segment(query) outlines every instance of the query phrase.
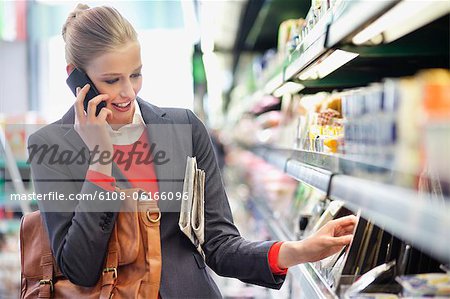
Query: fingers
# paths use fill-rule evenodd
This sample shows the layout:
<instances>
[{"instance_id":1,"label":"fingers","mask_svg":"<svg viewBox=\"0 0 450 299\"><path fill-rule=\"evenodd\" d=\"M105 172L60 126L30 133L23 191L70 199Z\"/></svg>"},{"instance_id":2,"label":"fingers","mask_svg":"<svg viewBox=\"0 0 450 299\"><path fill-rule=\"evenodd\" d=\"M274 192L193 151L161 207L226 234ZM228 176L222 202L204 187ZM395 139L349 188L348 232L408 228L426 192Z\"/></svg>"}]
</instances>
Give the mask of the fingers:
<instances>
[{"instance_id":1,"label":"fingers","mask_svg":"<svg viewBox=\"0 0 450 299\"><path fill-rule=\"evenodd\" d=\"M344 236L336 237L332 238L333 247L334 246L344 246L350 244L350 243L352 240L353 236L351 235L346 235Z\"/></svg>"},{"instance_id":2,"label":"fingers","mask_svg":"<svg viewBox=\"0 0 450 299\"><path fill-rule=\"evenodd\" d=\"M351 223L345 223L343 224L339 223L335 223L335 225L337 229L343 229L341 230L348 229L353 229L356 225L356 223L355 223L349 222Z\"/></svg>"},{"instance_id":3,"label":"fingers","mask_svg":"<svg viewBox=\"0 0 450 299\"><path fill-rule=\"evenodd\" d=\"M356 217L352 215L348 216L347 216L330 221L323 227L319 230L321 231L334 232L338 232L344 230L353 230L353 229L356 224Z\"/></svg>"},{"instance_id":4,"label":"fingers","mask_svg":"<svg viewBox=\"0 0 450 299\"><path fill-rule=\"evenodd\" d=\"M344 227L351 225L355 225L357 221L357 217L353 215L349 215L349 216L342 217L334 220L331 222L334 222L334 224L339 226Z\"/></svg>"},{"instance_id":5,"label":"fingers","mask_svg":"<svg viewBox=\"0 0 450 299\"><path fill-rule=\"evenodd\" d=\"M333 220L333 221L329 222L331 227L334 232L334 236L338 237L346 235L350 235L353 233L356 223L357 219L358 218L352 215L351 215L349 216L348 216Z\"/></svg>"},{"instance_id":6,"label":"fingers","mask_svg":"<svg viewBox=\"0 0 450 299\"><path fill-rule=\"evenodd\" d=\"M98 116L99 119L104 120L106 121L108 117L112 117L113 113L110 109L104 107L104 108L101 109Z\"/></svg>"},{"instance_id":7,"label":"fingers","mask_svg":"<svg viewBox=\"0 0 450 299\"><path fill-rule=\"evenodd\" d=\"M89 101L88 106L87 114L89 119L93 120L97 117L96 114L97 105L102 101L104 101L108 99L110 97L106 94L102 94L95 97L91 100Z\"/></svg>"},{"instance_id":8,"label":"fingers","mask_svg":"<svg viewBox=\"0 0 450 299\"><path fill-rule=\"evenodd\" d=\"M84 123L86 117L85 115L83 103L85 97L90 87L87 83L83 88L79 87L77 87L76 92L76 98L75 105L74 105L76 117L78 118L79 123Z\"/></svg>"},{"instance_id":9,"label":"fingers","mask_svg":"<svg viewBox=\"0 0 450 299\"><path fill-rule=\"evenodd\" d=\"M354 228L354 226L352 225L350 225L344 228L339 229L335 231L335 236L338 237L346 235L353 234Z\"/></svg>"}]
</instances>

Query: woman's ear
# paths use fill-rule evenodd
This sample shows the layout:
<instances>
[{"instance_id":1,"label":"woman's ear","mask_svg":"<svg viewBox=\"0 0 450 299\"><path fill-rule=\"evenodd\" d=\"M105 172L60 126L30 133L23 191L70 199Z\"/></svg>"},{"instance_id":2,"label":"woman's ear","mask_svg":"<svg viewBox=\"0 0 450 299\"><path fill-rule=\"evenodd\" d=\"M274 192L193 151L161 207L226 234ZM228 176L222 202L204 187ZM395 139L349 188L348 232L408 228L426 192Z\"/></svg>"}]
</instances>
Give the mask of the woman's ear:
<instances>
[{"instance_id":1,"label":"woman's ear","mask_svg":"<svg viewBox=\"0 0 450 299\"><path fill-rule=\"evenodd\" d=\"M69 76L70 74L73 70L75 68L73 64L68 64L66 67L66 71Z\"/></svg>"}]
</instances>

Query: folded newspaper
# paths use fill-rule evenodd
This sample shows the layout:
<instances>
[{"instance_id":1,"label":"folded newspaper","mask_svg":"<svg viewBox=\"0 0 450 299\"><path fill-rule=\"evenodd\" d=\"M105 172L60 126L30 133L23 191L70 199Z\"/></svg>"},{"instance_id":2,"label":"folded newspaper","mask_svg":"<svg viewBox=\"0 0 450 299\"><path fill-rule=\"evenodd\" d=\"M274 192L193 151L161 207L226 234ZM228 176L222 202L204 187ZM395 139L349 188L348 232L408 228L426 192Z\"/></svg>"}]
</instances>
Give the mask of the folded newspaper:
<instances>
[{"instance_id":1,"label":"folded newspaper","mask_svg":"<svg viewBox=\"0 0 450 299\"><path fill-rule=\"evenodd\" d=\"M183 193L188 195L186 200L182 200L179 221L179 226L182 232L189 238L203 258L205 260L205 255L201 247L204 242L204 201L205 171L197 168L196 157L187 157L187 162L183 188Z\"/></svg>"}]
</instances>

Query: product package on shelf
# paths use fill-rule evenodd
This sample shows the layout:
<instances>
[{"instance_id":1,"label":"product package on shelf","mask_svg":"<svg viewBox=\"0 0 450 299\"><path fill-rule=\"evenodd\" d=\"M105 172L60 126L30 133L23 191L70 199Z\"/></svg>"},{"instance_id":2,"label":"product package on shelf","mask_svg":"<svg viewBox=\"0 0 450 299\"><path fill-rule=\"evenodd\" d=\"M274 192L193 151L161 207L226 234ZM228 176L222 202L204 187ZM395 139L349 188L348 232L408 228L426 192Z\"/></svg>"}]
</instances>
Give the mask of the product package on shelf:
<instances>
[{"instance_id":1,"label":"product package on shelf","mask_svg":"<svg viewBox=\"0 0 450 299\"><path fill-rule=\"evenodd\" d=\"M278 48L277 46L278 54L283 61L288 55L292 53L301 41L301 34L302 28L305 24L305 20L301 19L290 19L282 22L279 27L278 34Z\"/></svg>"},{"instance_id":2,"label":"product package on shelf","mask_svg":"<svg viewBox=\"0 0 450 299\"><path fill-rule=\"evenodd\" d=\"M323 93L303 96L298 104L305 109L298 115L297 144L298 149L331 154L338 154L346 159L340 164L344 173L389 182L408 187L419 188L428 193L433 193L436 198L442 198L442 194L450 194L450 164L447 153L450 146L450 71L441 69L420 71L416 76L395 79L388 78L379 83L373 83L369 86L331 93Z\"/></svg>"},{"instance_id":3,"label":"product package on shelf","mask_svg":"<svg viewBox=\"0 0 450 299\"><path fill-rule=\"evenodd\" d=\"M423 81L423 92L424 122L422 128L424 135L421 148L422 153L421 155L424 159L421 164L422 173L420 179L427 182L429 187L424 189L432 194L438 200L442 201L442 191L446 194L450 194L450 161L448 153L450 146L450 71L441 69L422 72L420 76ZM443 182L442 186L439 182Z\"/></svg>"},{"instance_id":4,"label":"product package on shelf","mask_svg":"<svg viewBox=\"0 0 450 299\"><path fill-rule=\"evenodd\" d=\"M322 92L317 94L304 96L299 99L299 103L298 106L302 108L298 110L297 116L298 120L298 124L296 137L297 139L296 148L303 150L309 150L314 147L314 144L310 138L310 129L316 120L316 111L321 102L325 100L329 94L324 92Z\"/></svg>"},{"instance_id":5,"label":"product package on shelf","mask_svg":"<svg viewBox=\"0 0 450 299\"><path fill-rule=\"evenodd\" d=\"M297 131L296 135L297 139L296 146L299 149L333 154L338 152L339 145L343 137L343 128L341 106L341 101L340 97L334 94L320 93L315 95L302 97L298 105L303 109L298 109L297 118Z\"/></svg>"},{"instance_id":6,"label":"product package on shelf","mask_svg":"<svg viewBox=\"0 0 450 299\"><path fill-rule=\"evenodd\" d=\"M382 228L359 216L359 218L352 242L336 261L331 269L323 268L319 268L324 277L337 294L341 294L345 298L359 298L360 293L379 293L395 295L400 295L402 288L398 283L399 277L403 277L405 274L430 273L442 272L440 262L432 258L410 244L396 238ZM363 276L365 280L364 285L362 285ZM322 260L321 265L325 265Z\"/></svg>"},{"instance_id":7,"label":"product package on shelf","mask_svg":"<svg viewBox=\"0 0 450 299\"><path fill-rule=\"evenodd\" d=\"M431 297L435 296L450 297L450 274L442 273L428 273L426 274L408 275L396 277L396 281L403 287L403 296L422 297Z\"/></svg>"},{"instance_id":8,"label":"product package on shelf","mask_svg":"<svg viewBox=\"0 0 450 299\"><path fill-rule=\"evenodd\" d=\"M354 175L363 176L367 176L372 179L383 180L390 180L386 173L393 169L394 163L397 135L396 117L398 108L399 95L398 94L398 87L395 80L386 80L383 84L375 83L367 87L349 90L342 93L342 99L344 131L344 136L340 153L345 156L347 160L355 162L344 164L344 172Z\"/></svg>"},{"instance_id":9,"label":"product package on shelf","mask_svg":"<svg viewBox=\"0 0 450 299\"><path fill-rule=\"evenodd\" d=\"M278 148L293 148L297 145L297 140L296 136L297 134L299 117L306 115L306 109L301 105L300 96L298 95L293 95L287 94L282 97L281 112L281 117L279 132L276 139L276 144Z\"/></svg>"}]
</instances>

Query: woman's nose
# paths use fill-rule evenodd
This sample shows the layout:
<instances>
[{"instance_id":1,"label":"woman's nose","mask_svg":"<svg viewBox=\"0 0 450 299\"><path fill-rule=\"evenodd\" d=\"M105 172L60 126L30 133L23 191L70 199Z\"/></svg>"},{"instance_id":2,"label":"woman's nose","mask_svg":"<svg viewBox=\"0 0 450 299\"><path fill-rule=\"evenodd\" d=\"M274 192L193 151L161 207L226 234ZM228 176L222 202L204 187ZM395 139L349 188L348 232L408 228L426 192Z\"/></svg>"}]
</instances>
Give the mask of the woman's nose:
<instances>
[{"instance_id":1,"label":"woman's nose","mask_svg":"<svg viewBox=\"0 0 450 299\"><path fill-rule=\"evenodd\" d=\"M122 89L120 93L120 96L123 98L129 99L133 99L135 98L135 94L134 89L132 84L129 80L123 84Z\"/></svg>"}]
</instances>

